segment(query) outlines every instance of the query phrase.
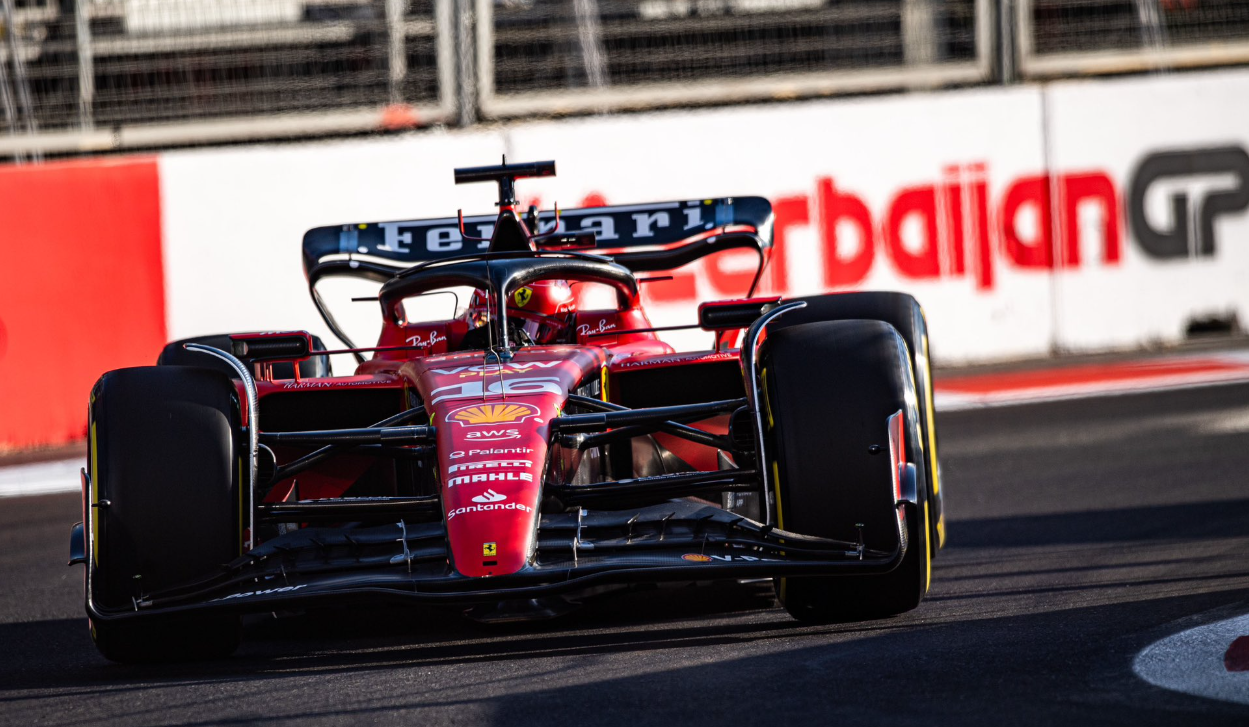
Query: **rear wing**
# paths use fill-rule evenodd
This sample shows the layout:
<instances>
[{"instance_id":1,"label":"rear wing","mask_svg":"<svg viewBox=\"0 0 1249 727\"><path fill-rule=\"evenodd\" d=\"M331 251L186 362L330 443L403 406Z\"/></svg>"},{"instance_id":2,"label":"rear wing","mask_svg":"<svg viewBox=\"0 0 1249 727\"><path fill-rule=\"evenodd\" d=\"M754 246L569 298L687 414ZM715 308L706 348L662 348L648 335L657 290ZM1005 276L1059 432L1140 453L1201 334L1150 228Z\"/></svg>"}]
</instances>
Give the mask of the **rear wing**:
<instances>
[{"instance_id":1,"label":"rear wing","mask_svg":"<svg viewBox=\"0 0 1249 727\"><path fill-rule=\"evenodd\" d=\"M769 201L760 197L737 197L574 209L559 212L559 233L594 232L599 246L594 253L609 255L636 272L672 269L724 248L756 247L763 256L772 243L773 213ZM495 215L464 217L464 228L469 236L487 239L483 242L463 239L455 217L421 220L336 225L311 229L303 237L303 264L310 283L325 275L344 274L384 280L412 264L487 251L496 220ZM555 231L556 217L552 210L538 213L536 235Z\"/></svg>"}]
</instances>

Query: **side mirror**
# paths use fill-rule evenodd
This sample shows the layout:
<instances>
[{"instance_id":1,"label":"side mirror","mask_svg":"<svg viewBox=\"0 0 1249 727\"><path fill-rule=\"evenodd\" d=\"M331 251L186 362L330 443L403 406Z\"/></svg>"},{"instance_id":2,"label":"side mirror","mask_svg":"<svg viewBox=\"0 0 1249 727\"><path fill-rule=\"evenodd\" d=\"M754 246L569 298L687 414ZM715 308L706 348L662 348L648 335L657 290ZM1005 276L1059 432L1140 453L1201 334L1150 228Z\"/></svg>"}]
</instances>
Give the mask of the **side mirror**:
<instances>
[{"instance_id":1,"label":"side mirror","mask_svg":"<svg viewBox=\"0 0 1249 727\"><path fill-rule=\"evenodd\" d=\"M748 328L755 320L781 303L780 297L704 302L699 307L699 325L704 331L723 331Z\"/></svg>"}]
</instances>

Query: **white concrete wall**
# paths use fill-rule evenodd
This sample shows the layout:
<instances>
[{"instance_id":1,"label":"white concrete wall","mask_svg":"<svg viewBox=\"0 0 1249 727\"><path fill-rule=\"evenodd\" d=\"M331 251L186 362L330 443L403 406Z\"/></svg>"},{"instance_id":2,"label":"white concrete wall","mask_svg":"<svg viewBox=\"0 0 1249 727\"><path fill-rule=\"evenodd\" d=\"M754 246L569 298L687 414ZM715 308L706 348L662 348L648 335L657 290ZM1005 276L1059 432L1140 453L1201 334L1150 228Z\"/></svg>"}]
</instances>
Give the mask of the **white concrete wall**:
<instances>
[{"instance_id":1,"label":"white concrete wall","mask_svg":"<svg viewBox=\"0 0 1249 727\"><path fill-rule=\"evenodd\" d=\"M914 293L929 312L934 355L943 362L978 362L1045 354L1054 350L1089 351L1177 342L1192 317L1212 314L1249 316L1249 218L1235 210L1217 217L1214 255L1160 260L1146 255L1125 218L1130 179L1142 159L1161 150L1249 147L1249 71L1231 71L961 91L525 123L477 131L415 134L381 139L175 152L160 155L169 331L175 337L230 330L304 328L326 334L308 298L299 257L301 233L317 225L491 211L492 185L453 186L453 167L495 163L505 151L512 160L557 159L559 177L520 183L520 197L571 208L593 193L612 203L755 194L789 202L777 220L785 229L787 282L782 292L806 294L828 289L825 265L863 253L861 230L845 220L834 227L838 251L820 221L819 188L827 185L862 202L871 216L874 258L862 278L839 288L901 289ZM1249 181L1227 172L1160 180L1145 198L1146 213L1158 229L1168 229L1171 196L1186 193L1195 211L1210 192L1238 189ZM1073 207L1083 255L1078 267L1064 254L1065 191L1071 178L1105 179L1118 203L1109 208L1092 199ZM931 236L922 210L899 216L900 240L890 243L890 209L908 199L930 199L935 216ZM1049 246L1054 265L1031 263L1001 233L1009 225L1022 240ZM693 321L695 299L656 307L657 324ZM377 310L366 304L350 304L347 326L359 331L376 327ZM744 291L716 289L713 275L699 275L697 299L735 297ZM1122 247L1118 261L1104 260L1105 235L1117 219ZM1008 220L1005 201L1030 189L1052 215L1026 200ZM936 269L926 271L898 261L932 247ZM975 201L979 179L984 179L987 233L979 233ZM697 334L676 341L688 347L704 342Z\"/></svg>"}]
</instances>

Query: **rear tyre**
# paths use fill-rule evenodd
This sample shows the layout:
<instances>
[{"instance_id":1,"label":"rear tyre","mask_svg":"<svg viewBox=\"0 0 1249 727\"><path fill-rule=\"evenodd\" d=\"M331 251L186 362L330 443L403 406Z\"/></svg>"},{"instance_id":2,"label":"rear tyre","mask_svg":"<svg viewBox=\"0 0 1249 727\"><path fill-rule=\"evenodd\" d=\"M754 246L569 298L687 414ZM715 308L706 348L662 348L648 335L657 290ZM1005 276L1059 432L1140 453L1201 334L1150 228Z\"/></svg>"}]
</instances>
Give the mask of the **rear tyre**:
<instances>
[{"instance_id":1,"label":"rear tyre","mask_svg":"<svg viewBox=\"0 0 1249 727\"><path fill-rule=\"evenodd\" d=\"M808 303L807 307L788 314L777 321L779 325L825 321L863 319L884 321L898 330L909 350L918 398L919 415L923 446L923 467L929 487L930 535L934 544L934 557L945 541L943 490L937 446L938 441L933 404L933 382L925 315L917 300L907 293L867 291L801 298Z\"/></svg>"},{"instance_id":2,"label":"rear tyre","mask_svg":"<svg viewBox=\"0 0 1249 727\"><path fill-rule=\"evenodd\" d=\"M929 586L931 559L929 529L925 521L926 483L923 471L918 409L909 352L897 330L881 321L854 320L797 325L772 333L762 356L767 429L778 524L782 530L854 542L859 538L858 522L867 548L891 551L897 539L892 500L892 465L887 454L871 454L871 445L888 446L887 419L899 410L903 411L906 461L916 464L916 491L920 505L918 518L907 517L908 550L901 564L887 574L775 579L779 599L790 614L802 621L827 622L883 618L910 610L918 606Z\"/></svg>"},{"instance_id":3,"label":"rear tyre","mask_svg":"<svg viewBox=\"0 0 1249 727\"><path fill-rule=\"evenodd\" d=\"M235 385L225 375L208 369L184 367L141 367L108 372L96 384L91 395L89 467L93 491L91 495L96 541L91 595L98 609L106 612L133 610L134 602L150 594L213 576L240 554L243 515L242 484L245 450L237 445L239 410ZM103 656L118 663L212 658L232 654L239 642L237 616L201 616L156 620L140 617L122 620L92 619L92 638Z\"/></svg>"},{"instance_id":4,"label":"rear tyre","mask_svg":"<svg viewBox=\"0 0 1249 727\"><path fill-rule=\"evenodd\" d=\"M231 334L217 334L182 339L168 343L162 351L157 361L157 366L193 366L213 369L233 377L237 375L227 363L217 358L182 348L185 343L197 343L213 347L228 352L232 350ZM327 377L331 375L328 355L319 355L299 362L299 375L304 378L314 378ZM281 379L294 379L294 364L290 362L277 362L272 365L274 378ZM311 336L312 351L327 351L322 340L316 336Z\"/></svg>"}]
</instances>

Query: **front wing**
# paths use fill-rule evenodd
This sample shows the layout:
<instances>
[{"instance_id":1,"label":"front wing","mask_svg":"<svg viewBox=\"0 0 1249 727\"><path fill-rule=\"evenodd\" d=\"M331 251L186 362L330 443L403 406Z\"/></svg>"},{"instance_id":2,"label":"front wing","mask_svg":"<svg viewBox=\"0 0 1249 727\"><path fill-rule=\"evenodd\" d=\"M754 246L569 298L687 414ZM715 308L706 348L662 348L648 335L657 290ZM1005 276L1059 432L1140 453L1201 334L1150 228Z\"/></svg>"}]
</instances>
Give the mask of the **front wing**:
<instances>
[{"instance_id":1,"label":"front wing","mask_svg":"<svg viewBox=\"0 0 1249 727\"><path fill-rule=\"evenodd\" d=\"M504 577L468 578L455 574L448 561L445 531L442 522L350 528L302 528L264 543L224 568L222 573L193 584L143 597L126 610L105 611L96 607L88 593L87 610L92 619L108 620L169 616L194 612L262 612L318 605L397 602L464 605L568 595L607 585L751 578L879 574L894 569L906 555L905 518L919 516L914 501L898 501L898 543L890 553L869 549L860 544L810 537L777 530L713 506L690 501L672 501L627 513L582 511L542 516L536 555L527 569ZM82 557L92 572L90 519L85 520L87 529L74 534L84 546Z\"/></svg>"}]
</instances>

